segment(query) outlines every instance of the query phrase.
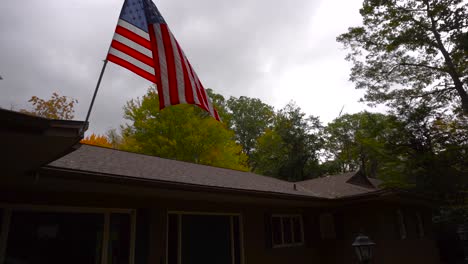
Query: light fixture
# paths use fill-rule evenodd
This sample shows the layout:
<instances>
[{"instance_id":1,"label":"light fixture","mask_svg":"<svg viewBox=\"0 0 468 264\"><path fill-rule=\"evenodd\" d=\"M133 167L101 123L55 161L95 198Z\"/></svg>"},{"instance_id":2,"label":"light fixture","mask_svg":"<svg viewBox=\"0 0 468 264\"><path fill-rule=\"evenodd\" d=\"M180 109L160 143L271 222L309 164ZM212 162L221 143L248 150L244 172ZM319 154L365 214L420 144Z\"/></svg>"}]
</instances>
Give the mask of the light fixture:
<instances>
[{"instance_id":1,"label":"light fixture","mask_svg":"<svg viewBox=\"0 0 468 264\"><path fill-rule=\"evenodd\" d=\"M366 264L369 263L373 256L373 248L376 244L372 241L371 241L369 237L362 234L359 234L355 239L352 245L354 248L360 263Z\"/></svg>"}]
</instances>

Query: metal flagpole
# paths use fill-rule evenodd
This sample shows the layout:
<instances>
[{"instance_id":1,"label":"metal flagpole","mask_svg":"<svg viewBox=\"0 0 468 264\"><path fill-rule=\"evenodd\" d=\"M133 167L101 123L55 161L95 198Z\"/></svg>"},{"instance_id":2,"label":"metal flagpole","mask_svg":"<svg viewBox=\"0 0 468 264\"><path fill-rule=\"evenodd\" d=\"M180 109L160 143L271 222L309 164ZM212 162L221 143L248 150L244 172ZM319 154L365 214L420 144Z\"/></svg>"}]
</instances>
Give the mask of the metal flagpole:
<instances>
[{"instance_id":1,"label":"metal flagpole","mask_svg":"<svg viewBox=\"0 0 468 264\"><path fill-rule=\"evenodd\" d=\"M107 62L108 62L106 58L102 67L102 68L98 81L91 101L90 106L88 110L87 115L85 121L85 125L89 120L89 118L93 107L98 90L104 73L106 68Z\"/></svg>"},{"instance_id":2,"label":"metal flagpole","mask_svg":"<svg viewBox=\"0 0 468 264\"><path fill-rule=\"evenodd\" d=\"M84 133L84 131L89 120L90 115L93 107L98 90L104 73L108 62L108 60L106 59L102 61L104 62L104 63L102 67L100 75L98 79L94 93L88 110L85 121L85 127L83 127L83 129L82 133ZM125 5L126 0L124 0L123 3L120 13L119 18L120 18L123 8ZM110 48L111 50L111 45L109 45L109 49L107 53L108 55Z\"/></svg>"}]
</instances>

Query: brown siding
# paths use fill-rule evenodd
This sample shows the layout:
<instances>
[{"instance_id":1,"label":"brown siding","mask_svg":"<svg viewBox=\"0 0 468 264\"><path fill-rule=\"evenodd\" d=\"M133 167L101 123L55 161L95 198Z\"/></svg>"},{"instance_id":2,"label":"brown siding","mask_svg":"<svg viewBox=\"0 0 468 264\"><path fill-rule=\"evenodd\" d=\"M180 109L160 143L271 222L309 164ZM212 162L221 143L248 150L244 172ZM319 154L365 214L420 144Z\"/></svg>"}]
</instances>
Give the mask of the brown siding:
<instances>
[{"instance_id":1,"label":"brown siding","mask_svg":"<svg viewBox=\"0 0 468 264\"><path fill-rule=\"evenodd\" d=\"M267 235L265 231L265 214L270 213L302 213L304 210L300 208L287 208L283 207L275 208L266 208L254 206L241 206L233 204L222 204L202 202L194 202L189 205L185 202L181 201L154 201L154 208L151 210L152 214L152 235L151 244L150 263L165 263L166 255L166 249L165 245L166 235L166 211L174 211L216 213L241 213L242 227L244 231L243 235L244 253L245 263L290 263L320 263L318 253L315 248L308 248L306 245L302 246L286 248L268 248L265 241ZM312 219L308 220L304 219L304 225L316 224Z\"/></svg>"},{"instance_id":2,"label":"brown siding","mask_svg":"<svg viewBox=\"0 0 468 264\"><path fill-rule=\"evenodd\" d=\"M362 205L339 209L339 212L343 215L344 235L343 239L339 239L332 241L325 241L321 244L320 251L323 263L357 263L357 259L351 245L354 239L357 235L361 231L372 239L376 244L374 262L381 264L408 263L424 263L426 264L439 263L438 249L432 236L429 214L427 209L412 207L402 207L390 204L364 204ZM396 212L400 207L404 213L407 233L407 238L402 240L399 235L398 227L396 223ZM425 236L420 238L417 232L416 217L412 215L419 210L425 217Z\"/></svg>"},{"instance_id":3,"label":"brown siding","mask_svg":"<svg viewBox=\"0 0 468 264\"><path fill-rule=\"evenodd\" d=\"M313 263L336 264L357 262L351 245L354 238L361 230L377 243L375 263L386 264L419 262L427 264L438 263L438 255L430 228L430 212L421 208L411 207L401 208L406 215L408 239L399 240L396 224L396 210L400 207L395 204L357 203L342 208L326 209L318 207L306 207L273 200L261 204L252 199L247 202L220 202L215 199L207 199L200 196L198 200L188 199L189 193L178 192L165 197L158 197L157 190L153 195L141 194L136 188L125 186L117 188L111 187L99 187L88 182L86 186L74 182L64 186L67 182L63 180L59 183L40 178L37 182L32 178L18 190L11 185L0 185L0 203L16 203L94 207L137 208L147 212L148 232L148 264L164 264L166 259L166 211L184 211L237 213L241 214L244 233L244 248L245 264L262 263L278 264L283 263L308 264ZM285 248L269 248L266 243L265 214L281 214L300 213L304 216L305 246ZM335 225L344 225L335 229L339 232L336 239L321 240L317 218L321 213L330 213L336 217ZM426 237L422 238L417 237L415 219L409 215L419 210L424 216Z\"/></svg>"}]
</instances>

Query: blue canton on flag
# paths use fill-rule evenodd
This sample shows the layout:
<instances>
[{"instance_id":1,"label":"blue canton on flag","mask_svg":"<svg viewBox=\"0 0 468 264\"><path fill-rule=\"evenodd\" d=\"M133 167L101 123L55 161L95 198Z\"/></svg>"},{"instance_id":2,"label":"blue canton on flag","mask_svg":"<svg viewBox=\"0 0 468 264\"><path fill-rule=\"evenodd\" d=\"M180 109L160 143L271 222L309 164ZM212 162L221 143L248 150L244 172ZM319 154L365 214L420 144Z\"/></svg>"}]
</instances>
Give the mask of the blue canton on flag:
<instances>
[{"instance_id":1,"label":"blue canton on flag","mask_svg":"<svg viewBox=\"0 0 468 264\"><path fill-rule=\"evenodd\" d=\"M107 60L126 68L157 85L161 109L169 106L183 103L194 104L209 112L216 120L220 120L219 116L198 77L180 46L170 30L160 12L151 0L125 0L107 58Z\"/></svg>"}]
</instances>

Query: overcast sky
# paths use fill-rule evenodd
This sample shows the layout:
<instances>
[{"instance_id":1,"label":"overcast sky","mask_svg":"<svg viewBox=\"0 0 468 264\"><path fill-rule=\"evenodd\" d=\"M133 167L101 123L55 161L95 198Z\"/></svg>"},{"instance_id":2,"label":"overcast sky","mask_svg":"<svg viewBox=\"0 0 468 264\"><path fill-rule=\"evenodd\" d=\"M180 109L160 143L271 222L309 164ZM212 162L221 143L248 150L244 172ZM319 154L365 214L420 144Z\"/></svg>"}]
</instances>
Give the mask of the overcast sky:
<instances>
[{"instance_id":1,"label":"overcast sky","mask_svg":"<svg viewBox=\"0 0 468 264\"><path fill-rule=\"evenodd\" d=\"M325 124L336 117L344 105L344 112L353 113L366 109L365 105L357 102L363 91L356 91L348 78L351 64L344 60L346 52L335 40L336 36L346 31L349 26L359 25L361 21L358 10L363 0L238 0L234 1L214 0L156 0L156 4L193 65L204 85L225 96L243 96L256 97L278 109L293 100L308 114L319 116ZM0 74L3 78L0 82L0 107L18 109L28 107L27 101L33 94L46 99L55 91L62 95L70 96L79 100L74 119L83 120L90 102L97 78L113 34L123 0L2 0L0 7ZM126 101L144 95L150 83L138 76L110 62L105 74L90 121L90 131L100 133L119 126L124 121L122 108Z\"/></svg>"}]
</instances>

